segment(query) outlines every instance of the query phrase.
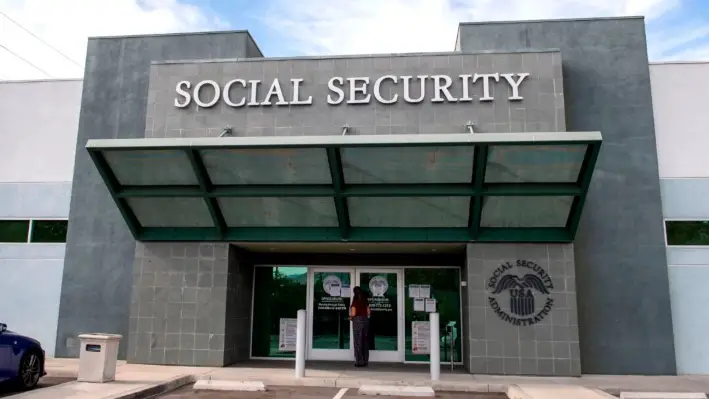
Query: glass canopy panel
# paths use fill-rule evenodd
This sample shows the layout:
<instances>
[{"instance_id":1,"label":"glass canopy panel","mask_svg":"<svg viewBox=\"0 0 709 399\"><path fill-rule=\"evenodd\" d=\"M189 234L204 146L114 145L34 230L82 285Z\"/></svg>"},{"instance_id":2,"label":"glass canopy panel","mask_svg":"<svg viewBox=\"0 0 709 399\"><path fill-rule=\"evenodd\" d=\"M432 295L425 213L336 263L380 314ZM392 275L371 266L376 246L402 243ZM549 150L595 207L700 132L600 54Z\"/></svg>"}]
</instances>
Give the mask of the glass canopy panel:
<instances>
[{"instance_id":1,"label":"glass canopy panel","mask_svg":"<svg viewBox=\"0 0 709 399\"><path fill-rule=\"evenodd\" d=\"M228 227L338 227L338 221L334 199L329 197L245 197L240 198L219 198L218 201Z\"/></svg>"},{"instance_id":2,"label":"glass canopy panel","mask_svg":"<svg viewBox=\"0 0 709 399\"><path fill-rule=\"evenodd\" d=\"M389 183L405 184L428 183L471 183L473 159L473 146L426 146L422 147L367 147L341 148L344 179L346 184L366 184Z\"/></svg>"},{"instance_id":3,"label":"glass canopy panel","mask_svg":"<svg viewBox=\"0 0 709 399\"><path fill-rule=\"evenodd\" d=\"M577 181L587 148L586 144L573 144L569 145L494 145L490 147L487 162L485 183L523 183L527 182L534 183L542 182L551 183L569 183Z\"/></svg>"},{"instance_id":4,"label":"glass canopy panel","mask_svg":"<svg viewBox=\"0 0 709 399\"><path fill-rule=\"evenodd\" d=\"M252 149L206 149L200 151L205 166L212 183L216 185L264 184L331 184L331 178L326 150L319 148L294 148L260 149L254 148Z\"/></svg>"},{"instance_id":5,"label":"glass canopy panel","mask_svg":"<svg viewBox=\"0 0 709 399\"><path fill-rule=\"evenodd\" d=\"M567 222L574 196L495 196L483 198L483 206L480 227L527 228L552 227L565 227Z\"/></svg>"},{"instance_id":6,"label":"glass canopy panel","mask_svg":"<svg viewBox=\"0 0 709 399\"><path fill-rule=\"evenodd\" d=\"M163 185L198 185L197 179L189 159L183 150L147 150L113 151L108 150L102 152L108 164L121 185L136 186Z\"/></svg>"},{"instance_id":7,"label":"glass canopy panel","mask_svg":"<svg viewBox=\"0 0 709 399\"><path fill-rule=\"evenodd\" d=\"M348 199L350 222L353 227L466 227L468 223L468 217L471 197L353 197Z\"/></svg>"},{"instance_id":8,"label":"glass canopy panel","mask_svg":"<svg viewBox=\"0 0 709 399\"><path fill-rule=\"evenodd\" d=\"M187 197L180 198L164 197L140 197L127 199L128 204L143 227L214 227L214 224L204 199Z\"/></svg>"}]
</instances>

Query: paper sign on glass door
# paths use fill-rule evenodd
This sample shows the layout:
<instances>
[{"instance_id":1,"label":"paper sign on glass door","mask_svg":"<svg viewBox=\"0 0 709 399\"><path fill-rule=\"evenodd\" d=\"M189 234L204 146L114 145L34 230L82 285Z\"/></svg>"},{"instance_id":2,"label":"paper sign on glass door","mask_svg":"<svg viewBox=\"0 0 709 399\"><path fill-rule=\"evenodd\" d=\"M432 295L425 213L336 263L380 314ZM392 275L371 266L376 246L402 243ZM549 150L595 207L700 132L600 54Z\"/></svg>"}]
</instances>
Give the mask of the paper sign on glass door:
<instances>
[{"instance_id":1,"label":"paper sign on glass door","mask_svg":"<svg viewBox=\"0 0 709 399\"><path fill-rule=\"evenodd\" d=\"M297 318L281 318L280 321L279 346L278 349L280 351L296 351L297 331Z\"/></svg>"},{"instance_id":2,"label":"paper sign on glass door","mask_svg":"<svg viewBox=\"0 0 709 399\"><path fill-rule=\"evenodd\" d=\"M412 354L430 354L430 323L427 321L412 321Z\"/></svg>"},{"instance_id":3,"label":"paper sign on glass door","mask_svg":"<svg viewBox=\"0 0 709 399\"><path fill-rule=\"evenodd\" d=\"M429 313L433 313L436 312L436 299L428 298L426 298L425 301L425 311Z\"/></svg>"},{"instance_id":4,"label":"paper sign on glass door","mask_svg":"<svg viewBox=\"0 0 709 399\"><path fill-rule=\"evenodd\" d=\"M419 288L419 297L422 298L429 298L431 295L431 286L429 285L420 285Z\"/></svg>"},{"instance_id":5,"label":"paper sign on glass door","mask_svg":"<svg viewBox=\"0 0 709 399\"><path fill-rule=\"evenodd\" d=\"M409 284L409 297L412 298L419 298L420 296L420 286L415 284L411 284L410 286Z\"/></svg>"},{"instance_id":6,"label":"paper sign on glass door","mask_svg":"<svg viewBox=\"0 0 709 399\"><path fill-rule=\"evenodd\" d=\"M413 307L413 311L417 312L421 312L425 311L425 299L421 298L415 298L414 300Z\"/></svg>"}]
</instances>

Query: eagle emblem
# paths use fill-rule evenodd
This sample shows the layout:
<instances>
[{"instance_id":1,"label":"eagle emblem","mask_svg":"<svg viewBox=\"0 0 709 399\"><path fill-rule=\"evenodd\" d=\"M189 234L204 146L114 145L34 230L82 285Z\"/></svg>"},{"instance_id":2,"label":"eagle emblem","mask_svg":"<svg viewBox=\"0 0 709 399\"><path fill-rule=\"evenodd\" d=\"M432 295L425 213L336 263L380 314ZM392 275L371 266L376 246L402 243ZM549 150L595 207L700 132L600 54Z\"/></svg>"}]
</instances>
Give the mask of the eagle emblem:
<instances>
[{"instance_id":1,"label":"eagle emblem","mask_svg":"<svg viewBox=\"0 0 709 399\"><path fill-rule=\"evenodd\" d=\"M549 295L549 292L541 278L534 274L527 274L520 278L520 277L510 274L500 278L492 293L497 294L509 289L510 299L510 312L520 316L529 316L535 312L534 294L531 290L535 290L541 293Z\"/></svg>"}]
</instances>

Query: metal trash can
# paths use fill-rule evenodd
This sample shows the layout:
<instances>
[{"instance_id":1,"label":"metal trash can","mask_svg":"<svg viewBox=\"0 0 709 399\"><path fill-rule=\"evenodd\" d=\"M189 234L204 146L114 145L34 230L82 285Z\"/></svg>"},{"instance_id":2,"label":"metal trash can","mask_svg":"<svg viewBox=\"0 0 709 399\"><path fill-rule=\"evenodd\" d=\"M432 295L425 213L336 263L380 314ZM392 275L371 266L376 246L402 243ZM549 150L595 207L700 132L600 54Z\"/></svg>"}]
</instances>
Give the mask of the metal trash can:
<instances>
[{"instance_id":1,"label":"metal trash can","mask_svg":"<svg viewBox=\"0 0 709 399\"><path fill-rule=\"evenodd\" d=\"M77 381L101 383L115 381L118 348L122 335L113 334L93 333L95 334L83 334L79 335L80 345L79 368Z\"/></svg>"}]
</instances>

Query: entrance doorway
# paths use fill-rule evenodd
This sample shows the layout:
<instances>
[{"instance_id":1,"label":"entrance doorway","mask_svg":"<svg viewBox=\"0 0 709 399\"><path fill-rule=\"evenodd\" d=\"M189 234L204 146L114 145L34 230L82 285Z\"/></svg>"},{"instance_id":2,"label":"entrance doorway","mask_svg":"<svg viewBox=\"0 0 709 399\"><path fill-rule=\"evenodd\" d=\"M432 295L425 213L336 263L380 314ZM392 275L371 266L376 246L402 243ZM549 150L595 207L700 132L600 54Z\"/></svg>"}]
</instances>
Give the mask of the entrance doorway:
<instances>
[{"instance_id":1,"label":"entrance doorway","mask_svg":"<svg viewBox=\"0 0 709 399\"><path fill-rule=\"evenodd\" d=\"M371 309L370 330L374 338L370 342L370 362L404 362L404 289L402 269L392 268L351 268L331 267L329 268L310 268L308 272L308 360L337 360L348 361L354 359L352 328L348 318L353 288L358 285L368 295Z\"/></svg>"}]
</instances>

